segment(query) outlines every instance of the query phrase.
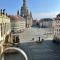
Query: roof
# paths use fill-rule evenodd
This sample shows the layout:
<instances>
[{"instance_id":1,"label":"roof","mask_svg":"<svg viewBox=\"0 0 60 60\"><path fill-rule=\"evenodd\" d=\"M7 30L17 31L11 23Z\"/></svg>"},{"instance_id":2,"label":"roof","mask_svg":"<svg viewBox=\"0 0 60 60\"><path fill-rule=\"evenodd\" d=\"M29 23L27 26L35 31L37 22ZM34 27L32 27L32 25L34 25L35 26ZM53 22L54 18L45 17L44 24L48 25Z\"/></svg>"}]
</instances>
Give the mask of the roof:
<instances>
[{"instance_id":1,"label":"roof","mask_svg":"<svg viewBox=\"0 0 60 60\"><path fill-rule=\"evenodd\" d=\"M12 20L15 21L20 21L18 20L23 21L24 19L24 18L20 16L15 16L17 15L13 16L15 15L10 15L8 16L12 22Z\"/></svg>"},{"instance_id":2,"label":"roof","mask_svg":"<svg viewBox=\"0 0 60 60\"><path fill-rule=\"evenodd\" d=\"M60 13L56 16L59 17L60 17Z\"/></svg>"},{"instance_id":3,"label":"roof","mask_svg":"<svg viewBox=\"0 0 60 60\"><path fill-rule=\"evenodd\" d=\"M42 19L38 22L49 21L53 21L53 19L49 18L44 18Z\"/></svg>"},{"instance_id":4,"label":"roof","mask_svg":"<svg viewBox=\"0 0 60 60\"><path fill-rule=\"evenodd\" d=\"M37 20L33 20L33 22L37 22Z\"/></svg>"},{"instance_id":5,"label":"roof","mask_svg":"<svg viewBox=\"0 0 60 60\"><path fill-rule=\"evenodd\" d=\"M56 17L55 20L60 20L60 17Z\"/></svg>"},{"instance_id":6,"label":"roof","mask_svg":"<svg viewBox=\"0 0 60 60\"><path fill-rule=\"evenodd\" d=\"M56 20L60 20L60 14L59 14L55 17L57 18L53 18Z\"/></svg>"}]
</instances>

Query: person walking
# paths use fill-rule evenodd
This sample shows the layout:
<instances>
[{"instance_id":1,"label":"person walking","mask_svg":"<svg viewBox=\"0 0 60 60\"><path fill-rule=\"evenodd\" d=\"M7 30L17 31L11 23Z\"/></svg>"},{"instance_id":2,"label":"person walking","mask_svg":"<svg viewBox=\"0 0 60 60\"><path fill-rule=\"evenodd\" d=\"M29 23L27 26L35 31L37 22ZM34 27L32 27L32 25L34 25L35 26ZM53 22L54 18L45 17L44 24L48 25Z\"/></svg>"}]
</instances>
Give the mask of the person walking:
<instances>
[{"instance_id":1,"label":"person walking","mask_svg":"<svg viewBox=\"0 0 60 60\"><path fill-rule=\"evenodd\" d=\"M40 41L40 36L39 38L39 43Z\"/></svg>"}]
</instances>

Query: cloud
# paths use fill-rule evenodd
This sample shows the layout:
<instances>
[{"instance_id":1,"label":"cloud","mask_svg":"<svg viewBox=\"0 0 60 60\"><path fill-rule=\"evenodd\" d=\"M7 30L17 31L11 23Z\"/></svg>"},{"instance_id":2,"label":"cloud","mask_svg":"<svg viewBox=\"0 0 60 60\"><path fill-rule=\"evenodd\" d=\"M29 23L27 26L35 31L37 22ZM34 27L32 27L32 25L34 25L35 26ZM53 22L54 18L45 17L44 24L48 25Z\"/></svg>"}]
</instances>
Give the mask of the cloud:
<instances>
[{"instance_id":1,"label":"cloud","mask_svg":"<svg viewBox=\"0 0 60 60\"><path fill-rule=\"evenodd\" d=\"M33 19L38 19L38 20L42 18L52 18L56 17L57 14L59 14L59 12L51 12L47 13L49 12L45 13L46 12L42 13L33 13Z\"/></svg>"}]
</instances>

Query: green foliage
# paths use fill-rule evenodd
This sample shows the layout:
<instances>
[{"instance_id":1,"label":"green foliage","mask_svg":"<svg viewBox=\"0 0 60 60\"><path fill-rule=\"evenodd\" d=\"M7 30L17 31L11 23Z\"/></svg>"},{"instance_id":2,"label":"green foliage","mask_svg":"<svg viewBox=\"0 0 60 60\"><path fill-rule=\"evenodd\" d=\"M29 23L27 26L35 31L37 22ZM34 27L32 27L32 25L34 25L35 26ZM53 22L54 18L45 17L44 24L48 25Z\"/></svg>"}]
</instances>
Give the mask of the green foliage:
<instances>
[{"instance_id":1,"label":"green foliage","mask_svg":"<svg viewBox=\"0 0 60 60\"><path fill-rule=\"evenodd\" d=\"M8 34L5 38L5 43L8 43L9 37L9 36Z\"/></svg>"},{"instance_id":2,"label":"green foliage","mask_svg":"<svg viewBox=\"0 0 60 60\"><path fill-rule=\"evenodd\" d=\"M14 36L13 39L13 43L19 43L19 36Z\"/></svg>"}]
</instances>

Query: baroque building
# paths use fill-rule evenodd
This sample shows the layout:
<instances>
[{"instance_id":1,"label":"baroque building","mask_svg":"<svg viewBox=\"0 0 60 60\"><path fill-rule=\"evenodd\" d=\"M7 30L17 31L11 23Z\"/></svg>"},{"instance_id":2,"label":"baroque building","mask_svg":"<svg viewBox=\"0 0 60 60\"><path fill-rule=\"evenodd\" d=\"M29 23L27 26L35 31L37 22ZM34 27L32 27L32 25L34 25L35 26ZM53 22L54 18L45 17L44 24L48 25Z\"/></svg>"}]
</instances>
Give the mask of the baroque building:
<instances>
[{"instance_id":1,"label":"baroque building","mask_svg":"<svg viewBox=\"0 0 60 60\"><path fill-rule=\"evenodd\" d=\"M11 24L11 37L10 42L13 43L19 43L20 41L19 42L19 37L20 33L24 31L25 29L25 19L23 17L15 15L9 15L10 20Z\"/></svg>"},{"instance_id":2,"label":"baroque building","mask_svg":"<svg viewBox=\"0 0 60 60\"><path fill-rule=\"evenodd\" d=\"M44 19L40 19L39 24L40 28L52 28L52 25L53 19L49 18L42 18Z\"/></svg>"},{"instance_id":3,"label":"baroque building","mask_svg":"<svg viewBox=\"0 0 60 60\"><path fill-rule=\"evenodd\" d=\"M25 17L26 24L27 29L28 28L32 26L32 13L30 12L29 11L27 7L26 0L23 0L23 6L21 8L20 14L24 19ZM16 13L19 15L19 12Z\"/></svg>"},{"instance_id":4,"label":"baroque building","mask_svg":"<svg viewBox=\"0 0 60 60\"><path fill-rule=\"evenodd\" d=\"M1 9L0 12L0 45L3 44L9 40L9 37L11 30L10 18L8 17L6 11L5 13L5 9Z\"/></svg>"},{"instance_id":5,"label":"baroque building","mask_svg":"<svg viewBox=\"0 0 60 60\"><path fill-rule=\"evenodd\" d=\"M6 42L9 42L9 39L10 39L10 32L11 32L11 28L10 28L10 18L7 16L7 13L5 12L5 9L2 9L0 10L0 56L1 56L1 54L3 52L4 46L5 46ZM2 58L0 57L0 58ZM1 59L0 60L1 60Z\"/></svg>"},{"instance_id":6,"label":"baroque building","mask_svg":"<svg viewBox=\"0 0 60 60\"><path fill-rule=\"evenodd\" d=\"M55 19L54 17L53 24L53 29L54 37L60 38L60 15L59 13L56 17Z\"/></svg>"}]
</instances>

